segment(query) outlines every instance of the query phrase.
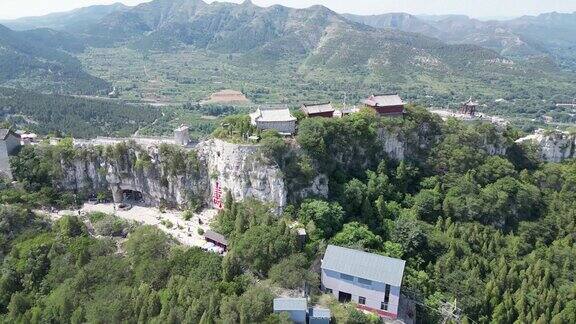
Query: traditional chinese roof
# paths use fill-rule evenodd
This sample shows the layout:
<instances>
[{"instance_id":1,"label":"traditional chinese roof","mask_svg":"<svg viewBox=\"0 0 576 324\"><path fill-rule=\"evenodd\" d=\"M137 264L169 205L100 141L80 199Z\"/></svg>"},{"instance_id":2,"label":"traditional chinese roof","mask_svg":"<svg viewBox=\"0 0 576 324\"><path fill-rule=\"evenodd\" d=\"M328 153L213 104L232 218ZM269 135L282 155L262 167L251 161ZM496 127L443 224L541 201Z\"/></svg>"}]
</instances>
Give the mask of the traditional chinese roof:
<instances>
[{"instance_id":1,"label":"traditional chinese roof","mask_svg":"<svg viewBox=\"0 0 576 324\"><path fill-rule=\"evenodd\" d=\"M377 107L400 106L405 104L398 94L386 94L384 95L372 95L367 99L363 101L363 103L369 106L373 107Z\"/></svg>"},{"instance_id":2,"label":"traditional chinese roof","mask_svg":"<svg viewBox=\"0 0 576 324\"><path fill-rule=\"evenodd\" d=\"M228 245L227 240L222 234L215 232L211 230L207 230L204 234L205 238L213 241L223 245Z\"/></svg>"},{"instance_id":3,"label":"traditional chinese roof","mask_svg":"<svg viewBox=\"0 0 576 324\"><path fill-rule=\"evenodd\" d=\"M335 110L329 101L328 103L308 104L303 104L301 109L307 114L317 114L321 113L334 112Z\"/></svg>"},{"instance_id":4,"label":"traditional chinese roof","mask_svg":"<svg viewBox=\"0 0 576 324\"><path fill-rule=\"evenodd\" d=\"M330 270L360 278L384 283L399 287L401 286L405 264L405 261L380 255L342 247L329 245L323 258L321 268L326 270Z\"/></svg>"},{"instance_id":5,"label":"traditional chinese roof","mask_svg":"<svg viewBox=\"0 0 576 324\"><path fill-rule=\"evenodd\" d=\"M470 106L477 106L480 104L476 101L474 101L471 97L469 100L463 103L463 105Z\"/></svg>"},{"instance_id":6,"label":"traditional chinese roof","mask_svg":"<svg viewBox=\"0 0 576 324\"><path fill-rule=\"evenodd\" d=\"M250 114L251 119L253 123L258 121L263 122L277 122L296 121L296 118L292 116L288 107L284 106L270 106L263 108L259 108L254 112Z\"/></svg>"},{"instance_id":7,"label":"traditional chinese roof","mask_svg":"<svg viewBox=\"0 0 576 324\"><path fill-rule=\"evenodd\" d=\"M307 302L306 298L275 298L273 301L273 310L277 312L282 311L295 311L293 310L306 311L307 309Z\"/></svg>"}]
</instances>

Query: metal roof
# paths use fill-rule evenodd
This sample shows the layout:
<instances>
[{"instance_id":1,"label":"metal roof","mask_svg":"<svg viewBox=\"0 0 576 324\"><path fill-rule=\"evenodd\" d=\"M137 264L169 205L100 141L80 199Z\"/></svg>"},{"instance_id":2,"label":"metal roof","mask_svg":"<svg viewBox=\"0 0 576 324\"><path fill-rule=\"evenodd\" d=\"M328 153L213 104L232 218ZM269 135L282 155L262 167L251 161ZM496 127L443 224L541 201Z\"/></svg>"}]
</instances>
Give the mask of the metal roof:
<instances>
[{"instance_id":1,"label":"metal roof","mask_svg":"<svg viewBox=\"0 0 576 324\"><path fill-rule=\"evenodd\" d=\"M400 106L405 104L398 94L387 94L385 95L373 95L371 96L367 99L362 102L365 104L374 107Z\"/></svg>"},{"instance_id":2,"label":"metal roof","mask_svg":"<svg viewBox=\"0 0 576 324\"><path fill-rule=\"evenodd\" d=\"M307 310L307 298L275 298L273 301L273 307L274 311L290 311L294 310L305 311Z\"/></svg>"},{"instance_id":3,"label":"metal roof","mask_svg":"<svg viewBox=\"0 0 576 324\"><path fill-rule=\"evenodd\" d=\"M319 308L310 308L309 311L309 317L314 318L331 318L331 313L329 309Z\"/></svg>"},{"instance_id":4,"label":"metal roof","mask_svg":"<svg viewBox=\"0 0 576 324\"><path fill-rule=\"evenodd\" d=\"M384 283L399 287L401 286L405 264L404 260L397 259L347 248L331 245L329 245L323 258L321 268L326 270L330 270L360 278Z\"/></svg>"},{"instance_id":5,"label":"metal roof","mask_svg":"<svg viewBox=\"0 0 576 324\"><path fill-rule=\"evenodd\" d=\"M330 112L334 112L335 110L329 101L328 103L308 104L303 104L302 108L301 108L305 113L310 114L314 114Z\"/></svg>"},{"instance_id":6,"label":"metal roof","mask_svg":"<svg viewBox=\"0 0 576 324\"><path fill-rule=\"evenodd\" d=\"M204 237L213 241L217 242L221 244L226 245L228 244L226 239L222 234L215 232L211 230L206 230L204 234Z\"/></svg>"}]
</instances>

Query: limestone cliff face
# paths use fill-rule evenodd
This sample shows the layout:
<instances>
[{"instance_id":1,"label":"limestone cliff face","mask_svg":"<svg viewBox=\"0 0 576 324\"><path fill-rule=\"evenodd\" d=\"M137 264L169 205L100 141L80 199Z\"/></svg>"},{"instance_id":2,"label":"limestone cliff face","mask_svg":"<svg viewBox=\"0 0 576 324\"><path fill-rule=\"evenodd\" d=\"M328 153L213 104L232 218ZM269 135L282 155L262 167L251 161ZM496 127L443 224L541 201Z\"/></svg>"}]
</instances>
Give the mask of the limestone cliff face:
<instances>
[{"instance_id":1,"label":"limestone cliff face","mask_svg":"<svg viewBox=\"0 0 576 324\"><path fill-rule=\"evenodd\" d=\"M378 129L378 140L380 143L384 152L386 153L389 158L400 161L400 160L404 160L405 156L406 147L405 146L406 141L404 140L398 132L391 131L383 129Z\"/></svg>"},{"instance_id":2,"label":"limestone cliff face","mask_svg":"<svg viewBox=\"0 0 576 324\"><path fill-rule=\"evenodd\" d=\"M222 191L229 190L236 201L248 198L252 198L271 203L282 209L286 204L287 194L283 176L280 170L277 166L262 158L258 152L258 145L245 145L228 143L217 138L200 143L197 148L198 155L205 163L209 177L211 192L213 197L217 196L216 190L219 186Z\"/></svg>"},{"instance_id":3,"label":"limestone cliff face","mask_svg":"<svg viewBox=\"0 0 576 324\"><path fill-rule=\"evenodd\" d=\"M208 200L209 194L208 190L209 186L207 173L201 165L201 161L195 159L193 166L191 161L180 170L175 170L167 160L177 158L173 156L161 155L157 147L151 147L146 150L138 146L127 145L125 150L113 157L98 153L95 148L81 148L85 154L71 161L62 161L63 177L61 184L65 189L94 194L102 192L111 193L115 201L120 202L124 191L130 190L140 192L145 202L150 205L185 205L193 199L201 201Z\"/></svg>"},{"instance_id":4,"label":"limestone cliff face","mask_svg":"<svg viewBox=\"0 0 576 324\"><path fill-rule=\"evenodd\" d=\"M71 161L62 161L63 176L60 184L65 189L94 194L101 192L111 192L115 201L120 202L125 192L129 190L140 192L148 205L158 205L162 203L174 206L184 206L190 202L200 202L217 208L219 200L223 202L227 189L237 201L252 198L271 203L280 210L287 204L287 193L282 173L277 166L262 158L256 145L243 145L229 143L215 139L198 144L194 149L185 149L174 146L151 146L144 148L133 143L121 144L121 149L115 149L119 146L105 148L89 147L78 148L83 153Z\"/></svg>"},{"instance_id":5,"label":"limestone cliff face","mask_svg":"<svg viewBox=\"0 0 576 324\"><path fill-rule=\"evenodd\" d=\"M538 130L533 134L517 140L518 143L533 143L538 146L542 160L549 162L555 162L557 163L567 159L576 158L576 135L558 131L554 132L546 132L542 130Z\"/></svg>"}]
</instances>

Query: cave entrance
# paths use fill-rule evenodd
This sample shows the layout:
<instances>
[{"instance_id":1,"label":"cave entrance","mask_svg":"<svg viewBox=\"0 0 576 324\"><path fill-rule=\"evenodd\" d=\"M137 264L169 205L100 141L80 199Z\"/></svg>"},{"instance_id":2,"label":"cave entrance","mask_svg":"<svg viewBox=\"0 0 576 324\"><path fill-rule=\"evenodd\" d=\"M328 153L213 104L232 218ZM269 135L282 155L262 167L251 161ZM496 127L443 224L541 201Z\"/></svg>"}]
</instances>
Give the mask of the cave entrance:
<instances>
[{"instance_id":1,"label":"cave entrance","mask_svg":"<svg viewBox=\"0 0 576 324\"><path fill-rule=\"evenodd\" d=\"M143 194L139 191L133 190L128 190L122 190L123 203L124 202L132 204L144 203Z\"/></svg>"}]
</instances>

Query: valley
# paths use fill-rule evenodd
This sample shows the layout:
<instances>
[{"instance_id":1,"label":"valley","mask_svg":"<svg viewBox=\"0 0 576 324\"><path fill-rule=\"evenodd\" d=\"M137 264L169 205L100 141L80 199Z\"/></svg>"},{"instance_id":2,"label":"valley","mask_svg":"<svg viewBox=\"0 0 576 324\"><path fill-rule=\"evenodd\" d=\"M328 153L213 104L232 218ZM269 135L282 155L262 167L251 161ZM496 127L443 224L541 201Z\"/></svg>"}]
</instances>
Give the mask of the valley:
<instances>
[{"instance_id":1,"label":"valley","mask_svg":"<svg viewBox=\"0 0 576 324\"><path fill-rule=\"evenodd\" d=\"M468 42L466 37L447 36L447 32L461 30L453 26L474 26L462 28L462 33L478 33L496 28L497 24L450 16L438 22L403 14L366 17L340 15L320 5L301 10L278 6L263 8L248 2L238 5L227 3L205 3L199 0L166 1L157 0L134 7L114 6L89 8L60 15L61 25L55 25L53 17L4 22L14 28L48 27L57 29L47 42L48 33L2 30L24 42L33 41L49 48L55 53L78 60L77 69L101 83L94 87L66 88L72 84L78 87L79 81L67 82L65 88L42 68L34 80L15 73L6 76L2 85L67 94L86 94L104 96L115 86L119 91L120 98L128 102L162 106L201 102L218 90L233 89L243 92L256 105L270 102L285 103L296 109L302 102L329 101L353 105L370 93L398 92L410 102L421 105L448 108L472 97L486 104L486 112L520 120L517 125L529 130L545 125L538 120L547 113L560 124L574 123L574 113L555 105L559 99L576 97L575 75L551 54L519 55L488 44ZM557 24L570 29L570 15L551 15L520 20L538 26L550 26L557 19ZM20 54L32 58L34 54L27 51ZM503 97L506 102L494 103ZM510 26L525 25L509 22Z\"/></svg>"}]
</instances>

